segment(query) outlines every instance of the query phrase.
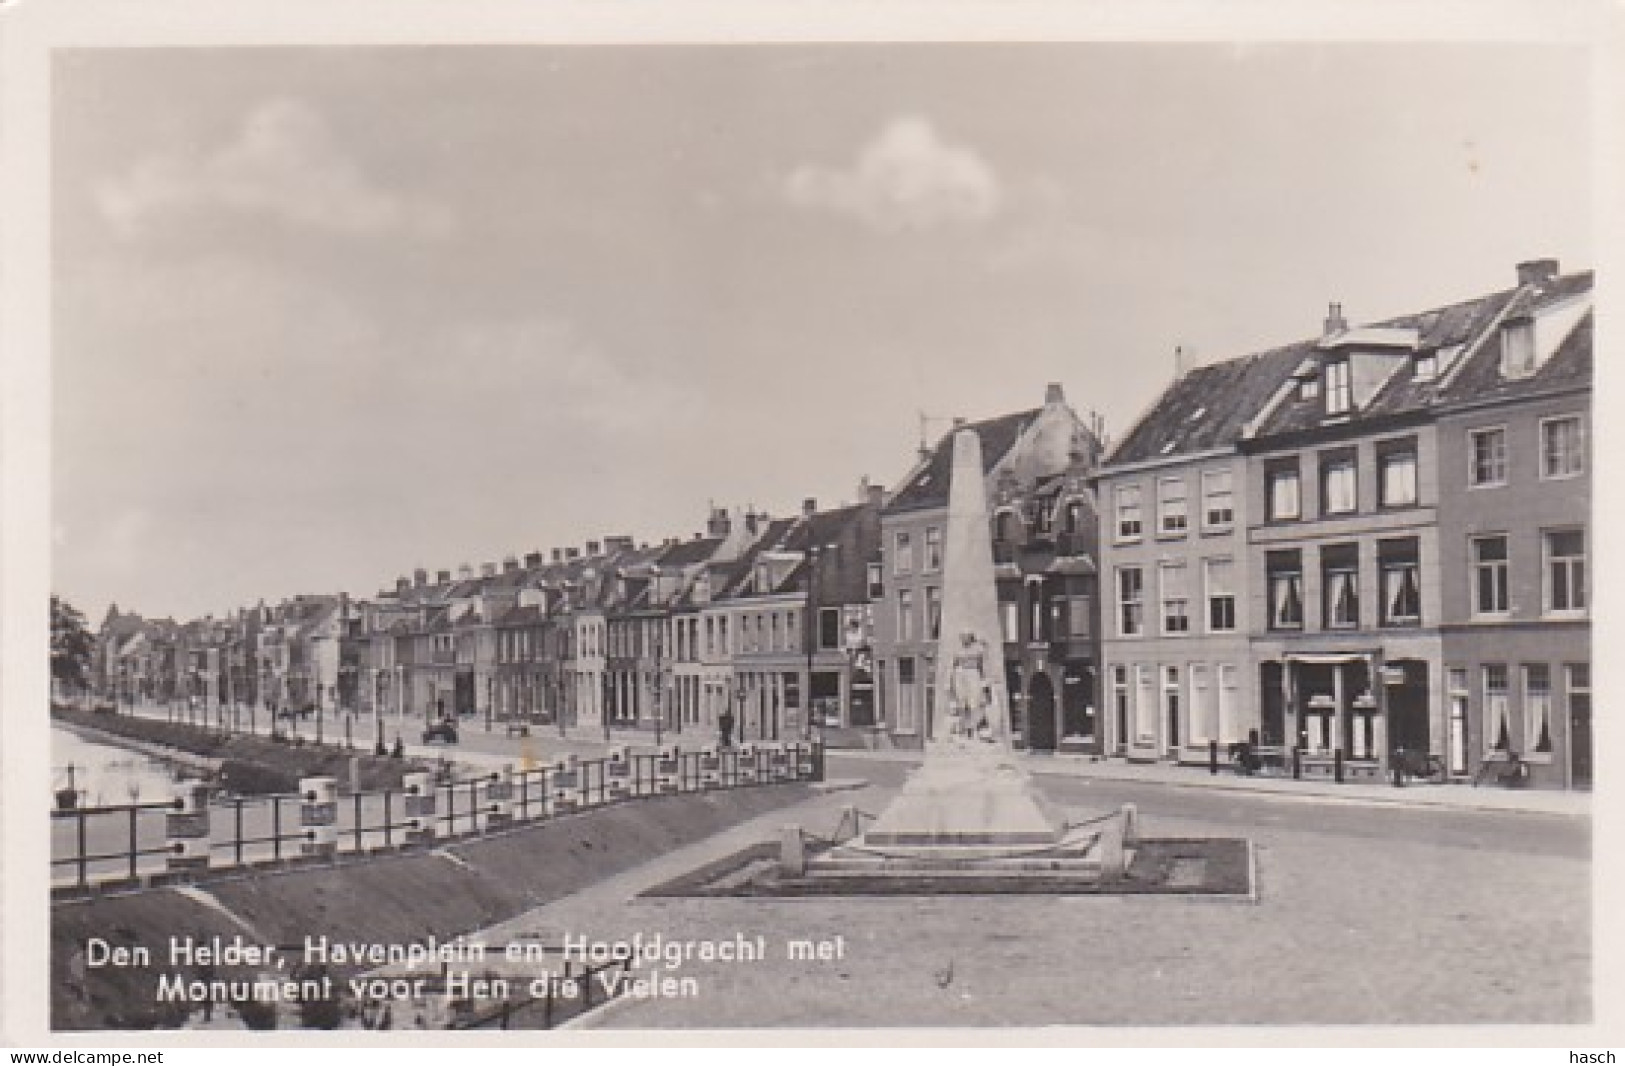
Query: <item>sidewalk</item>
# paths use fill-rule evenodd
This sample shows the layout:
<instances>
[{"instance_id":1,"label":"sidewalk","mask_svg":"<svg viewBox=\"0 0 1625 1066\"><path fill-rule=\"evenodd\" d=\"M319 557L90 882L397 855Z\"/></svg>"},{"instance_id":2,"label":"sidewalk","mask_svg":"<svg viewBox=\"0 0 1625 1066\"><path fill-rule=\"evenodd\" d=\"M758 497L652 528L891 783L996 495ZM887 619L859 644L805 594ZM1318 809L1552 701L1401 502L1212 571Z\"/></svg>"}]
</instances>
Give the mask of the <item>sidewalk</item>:
<instances>
[{"instance_id":1,"label":"sidewalk","mask_svg":"<svg viewBox=\"0 0 1625 1066\"><path fill-rule=\"evenodd\" d=\"M1225 767L1213 775L1206 767L1157 763L1132 763L1121 760L1098 760L1086 755L1021 755L1021 762L1038 776L1059 776L1164 785L1170 787L1278 795L1310 799L1417 807L1526 812L1590 817L1592 800L1590 792L1476 787L1466 784L1428 784L1411 782L1399 789L1390 784L1358 783L1339 784L1328 778L1293 779L1289 776L1239 776ZM920 761L920 752L843 750L830 752L832 758L913 764Z\"/></svg>"},{"instance_id":2,"label":"sidewalk","mask_svg":"<svg viewBox=\"0 0 1625 1066\"><path fill-rule=\"evenodd\" d=\"M1450 784L1434 785L1413 782L1400 789L1388 783L1336 783L1329 778L1241 777L1223 767L1215 776L1205 766L1141 763L1079 755L1022 754L1020 761L1038 776L1063 776L1259 794L1271 794L1323 801L1471 810L1524 812L1589 817L1593 806L1591 793ZM460 722L461 742L455 745L419 743L420 723L412 719L402 738L406 754L428 760L444 759L485 771L523 763L527 757L537 764L551 763L572 754L583 759L601 758L611 747L623 746L638 754L674 747L692 750L716 745L716 733L702 729L663 733L658 746L653 731L612 729L607 743L601 729L575 725L561 738L555 725L533 726L529 737L509 736L499 723L488 733L480 717ZM829 750L829 758L909 765L917 764L923 756L920 751L843 749ZM142 717L165 718L164 708L147 705L136 710ZM357 745L370 744L371 729L357 728ZM385 718L386 732L392 742L397 723ZM309 721L299 723L299 731L308 738L313 728ZM328 742L335 740L334 722L329 723Z\"/></svg>"}]
</instances>

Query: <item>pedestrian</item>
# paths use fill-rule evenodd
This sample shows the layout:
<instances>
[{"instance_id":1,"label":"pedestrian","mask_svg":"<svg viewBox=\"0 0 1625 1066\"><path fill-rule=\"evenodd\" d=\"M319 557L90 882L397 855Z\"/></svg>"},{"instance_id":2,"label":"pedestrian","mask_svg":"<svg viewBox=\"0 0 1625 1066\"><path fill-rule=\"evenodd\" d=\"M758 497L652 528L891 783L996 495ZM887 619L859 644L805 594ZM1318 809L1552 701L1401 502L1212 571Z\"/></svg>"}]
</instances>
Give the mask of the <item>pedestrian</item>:
<instances>
[{"instance_id":1,"label":"pedestrian","mask_svg":"<svg viewBox=\"0 0 1625 1066\"><path fill-rule=\"evenodd\" d=\"M718 717L718 721L720 737L720 746L725 749L732 747L732 737L735 721L732 711L725 708Z\"/></svg>"}]
</instances>

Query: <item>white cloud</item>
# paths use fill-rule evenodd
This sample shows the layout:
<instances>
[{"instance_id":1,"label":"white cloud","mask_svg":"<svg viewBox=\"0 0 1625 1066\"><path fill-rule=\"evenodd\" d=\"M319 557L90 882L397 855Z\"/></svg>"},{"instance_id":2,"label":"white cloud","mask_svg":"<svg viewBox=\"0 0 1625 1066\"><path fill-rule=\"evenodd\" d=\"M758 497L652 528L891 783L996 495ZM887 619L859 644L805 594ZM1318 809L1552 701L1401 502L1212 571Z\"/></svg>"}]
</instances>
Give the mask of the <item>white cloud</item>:
<instances>
[{"instance_id":1,"label":"white cloud","mask_svg":"<svg viewBox=\"0 0 1625 1066\"><path fill-rule=\"evenodd\" d=\"M137 237L154 218L177 212L217 209L269 216L291 223L348 233L400 230L431 236L448 231L452 220L444 208L395 193L374 182L350 156L320 113L299 100L273 99L252 110L231 139L211 152L158 154L139 162L124 176L98 184L94 196L103 215L120 235Z\"/></svg>"},{"instance_id":2,"label":"white cloud","mask_svg":"<svg viewBox=\"0 0 1625 1066\"><path fill-rule=\"evenodd\" d=\"M1003 207L1003 195L997 174L973 148L946 141L928 121L918 117L895 117L862 149L851 166L840 170L807 165L796 169L785 181L785 195L794 205L848 215L882 231L919 230L954 224L973 224L992 218Z\"/></svg>"}]
</instances>

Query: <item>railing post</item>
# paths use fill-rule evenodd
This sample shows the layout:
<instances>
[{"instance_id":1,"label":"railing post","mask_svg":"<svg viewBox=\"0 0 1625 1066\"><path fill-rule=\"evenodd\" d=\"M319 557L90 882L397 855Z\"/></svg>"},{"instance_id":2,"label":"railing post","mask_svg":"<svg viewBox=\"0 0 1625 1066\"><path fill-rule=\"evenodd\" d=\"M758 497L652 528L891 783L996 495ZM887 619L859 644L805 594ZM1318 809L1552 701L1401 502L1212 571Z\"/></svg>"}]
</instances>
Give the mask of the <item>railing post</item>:
<instances>
[{"instance_id":1,"label":"railing post","mask_svg":"<svg viewBox=\"0 0 1625 1066\"><path fill-rule=\"evenodd\" d=\"M301 779L299 783L301 798L300 818L301 834L300 854L331 858L336 856L338 839L337 814L338 805L337 778L323 776Z\"/></svg>"},{"instance_id":2,"label":"railing post","mask_svg":"<svg viewBox=\"0 0 1625 1066\"><path fill-rule=\"evenodd\" d=\"M1301 779L1302 773L1302 747L1295 745L1293 749L1292 760L1292 771L1293 779L1297 780Z\"/></svg>"},{"instance_id":3,"label":"railing post","mask_svg":"<svg viewBox=\"0 0 1625 1066\"><path fill-rule=\"evenodd\" d=\"M280 810L282 797L274 794L272 798L273 808L273 827L272 832L274 855L274 860L279 862L281 858L282 835Z\"/></svg>"},{"instance_id":4,"label":"railing post","mask_svg":"<svg viewBox=\"0 0 1625 1066\"><path fill-rule=\"evenodd\" d=\"M384 844L386 849L392 847L392 791L386 788L383 793L383 822Z\"/></svg>"},{"instance_id":5,"label":"railing post","mask_svg":"<svg viewBox=\"0 0 1625 1066\"><path fill-rule=\"evenodd\" d=\"M132 882L137 878L137 851L138 843L137 828L138 808L132 803L129 809L129 877Z\"/></svg>"},{"instance_id":6,"label":"railing post","mask_svg":"<svg viewBox=\"0 0 1625 1066\"><path fill-rule=\"evenodd\" d=\"M235 799L234 824L234 846L235 866L243 866L243 800L240 796Z\"/></svg>"},{"instance_id":7,"label":"railing post","mask_svg":"<svg viewBox=\"0 0 1625 1066\"><path fill-rule=\"evenodd\" d=\"M363 832L362 826L363 822L363 793L358 791L353 794L355 851L358 855L364 853Z\"/></svg>"},{"instance_id":8,"label":"railing post","mask_svg":"<svg viewBox=\"0 0 1625 1066\"><path fill-rule=\"evenodd\" d=\"M82 808L77 811L78 875L78 883L80 887L85 887L88 883L86 813Z\"/></svg>"},{"instance_id":9,"label":"railing post","mask_svg":"<svg viewBox=\"0 0 1625 1066\"><path fill-rule=\"evenodd\" d=\"M1344 759L1342 749L1339 747L1334 750L1334 782L1340 784L1344 783Z\"/></svg>"}]
</instances>

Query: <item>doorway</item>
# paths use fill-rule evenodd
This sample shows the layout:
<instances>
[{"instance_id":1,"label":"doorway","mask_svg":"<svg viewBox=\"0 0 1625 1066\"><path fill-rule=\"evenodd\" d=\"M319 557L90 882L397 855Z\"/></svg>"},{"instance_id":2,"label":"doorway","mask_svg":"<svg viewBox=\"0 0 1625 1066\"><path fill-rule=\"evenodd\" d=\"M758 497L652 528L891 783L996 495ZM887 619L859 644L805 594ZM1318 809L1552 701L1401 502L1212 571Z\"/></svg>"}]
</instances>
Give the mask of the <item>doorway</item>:
<instances>
[{"instance_id":1,"label":"doorway","mask_svg":"<svg viewBox=\"0 0 1625 1066\"><path fill-rule=\"evenodd\" d=\"M1053 685L1046 673L1041 672L1034 675L1030 690L1027 741L1030 750L1054 751L1056 745L1055 699Z\"/></svg>"}]
</instances>

